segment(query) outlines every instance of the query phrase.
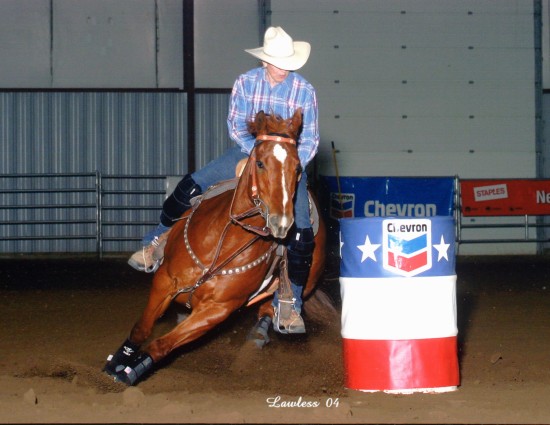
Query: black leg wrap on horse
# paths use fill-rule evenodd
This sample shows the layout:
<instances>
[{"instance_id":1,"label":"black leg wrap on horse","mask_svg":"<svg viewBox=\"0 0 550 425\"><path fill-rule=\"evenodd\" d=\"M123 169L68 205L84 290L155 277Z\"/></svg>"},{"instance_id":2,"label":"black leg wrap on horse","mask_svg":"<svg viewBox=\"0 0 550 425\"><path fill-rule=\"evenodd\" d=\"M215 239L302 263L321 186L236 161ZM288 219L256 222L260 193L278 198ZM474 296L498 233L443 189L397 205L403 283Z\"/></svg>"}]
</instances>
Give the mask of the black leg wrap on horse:
<instances>
[{"instance_id":1,"label":"black leg wrap on horse","mask_svg":"<svg viewBox=\"0 0 550 425\"><path fill-rule=\"evenodd\" d=\"M103 370L110 375L115 376L119 373L137 356L140 346L131 342L128 338L119 348L114 355L108 355L107 362Z\"/></svg>"},{"instance_id":2,"label":"black leg wrap on horse","mask_svg":"<svg viewBox=\"0 0 550 425\"><path fill-rule=\"evenodd\" d=\"M303 229L297 228L287 247L288 269L289 280L295 285L302 286L306 284L311 266L314 246L314 236L312 228L305 228Z\"/></svg>"},{"instance_id":3,"label":"black leg wrap on horse","mask_svg":"<svg viewBox=\"0 0 550 425\"><path fill-rule=\"evenodd\" d=\"M262 348L270 342L270 338L268 334L269 328L272 322L272 318L269 316L263 316L251 330L248 335L247 340L252 340L258 348Z\"/></svg>"},{"instance_id":4,"label":"black leg wrap on horse","mask_svg":"<svg viewBox=\"0 0 550 425\"><path fill-rule=\"evenodd\" d=\"M151 369L153 365L153 361L152 357L148 354L144 352L139 352L139 354L126 366L122 372L117 373L116 379L130 386L135 384L145 373Z\"/></svg>"},{"instance_id":5,"label":"black leg wrap on horse","mask_svg":"<svg viewBox=\"0 0 550 425\"><path fill-rule=\"evenodd\" d=\"M173 224L173 220L179 218L183 213L189 209L191 205L190 200L194 197L200 195L202 192L201 187L195 183L190 174L186 174L180 181L170 196L164 201L160 221L165 226L170 228Z\"/></svg>"}]
</instances>

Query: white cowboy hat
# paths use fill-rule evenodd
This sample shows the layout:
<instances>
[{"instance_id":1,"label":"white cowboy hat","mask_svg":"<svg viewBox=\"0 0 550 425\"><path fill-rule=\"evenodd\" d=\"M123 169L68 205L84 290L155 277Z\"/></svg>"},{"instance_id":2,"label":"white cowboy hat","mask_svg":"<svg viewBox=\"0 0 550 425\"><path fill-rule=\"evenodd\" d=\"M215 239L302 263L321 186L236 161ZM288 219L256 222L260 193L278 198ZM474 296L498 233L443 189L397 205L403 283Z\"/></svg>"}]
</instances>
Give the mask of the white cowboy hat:
<instances>
[{"instance_id":1,"label":"white cowboy hat","mask_svg":"<svg viewBox=\"0 0 550 425\"><path fill-rule=\"evenodd\" d=\"M252 49L245 49L245 51L265 62L284 70L293 71L302 67L307 61L310 55L311 47L308 42L300 41L295 41L280 27L269 27L266 31L264 37L264 43L263 47Z\"/></svg>"}]
</instances>

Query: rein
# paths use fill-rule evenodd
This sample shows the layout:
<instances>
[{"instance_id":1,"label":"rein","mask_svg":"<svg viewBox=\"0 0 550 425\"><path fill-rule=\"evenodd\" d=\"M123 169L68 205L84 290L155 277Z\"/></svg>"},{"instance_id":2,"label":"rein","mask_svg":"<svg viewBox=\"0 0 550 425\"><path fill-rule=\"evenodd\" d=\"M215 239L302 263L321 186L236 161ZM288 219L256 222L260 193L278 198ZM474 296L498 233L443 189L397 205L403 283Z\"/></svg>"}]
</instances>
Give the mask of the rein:
<instances>
[{"instance_id":1,"label":"rein","mask_svg":"<svg viewBox=\"0 0 550 425\"><path fill-rule=\"evenodd\" d=\"M193 214L198 206L198 203L187 218L184 234L186 247L190 255L195 262L203 271L203 275L198 279L194 285L178 289L172 297L173 300L182 293L190 293L186 306L191 309L191 299L194 291L207 281L217 275L229 275L243 272L252 268L264 261L268 261L274 251L279 244L275 240L265 253L254 261L248 264L228 270L223 270L223 268L262 237L267 237L271 235L271 232L267 225L269 217L269 209L263 200L259 197L257 183L256 167L255 166L256 158L255 147L263 141L270 141L288 143L296 146L296 140L282 135L267 135L259 136L256 140L255 146L250 155L249 161L254 162L250 168L252 199L254 206L248 210L238 215L233 214L233 206L236 198L237 190L235 188L229 210L229 220L223 230L212 261L209 268L203 265L194 253L190 245L187 235L187 230ZM231 255L216 266L229 226L233 223L255 234L255 236L244 244ZM264 218L266 225L262 227L245 223L243 220L256 215L260 215Z\"/></svg>"},{"instance_id":2,"label":"rein","mask_svg":"<svg viewBox=\"0 0 550 425\"><path fill-rule=\"evenodd\" d=\"M212 261L210 267L205 267L193 252L187 237L187 227L191 220L194 210L193 211L186 222L185 235L185 241L186 247L193 260L203 271L203 275L196 281L194 285L178 289L172 297L172 300L183 293L190 293L190 296L185 305L191 310L191 301L194 291L207 281L217 275L229 275L241 273L254 267L264 261L268 261L271 254L276 248L277 243L273 242L269 249L260 257L254 261L248 264L228 270L224 270L223 268L256 242L261 237L257 235L244 244L231 255L219 264L215 266L220 254L223 243L231 221L228 222L224 228L216 249L216 252Z\"/></svg>"}]
</instances>

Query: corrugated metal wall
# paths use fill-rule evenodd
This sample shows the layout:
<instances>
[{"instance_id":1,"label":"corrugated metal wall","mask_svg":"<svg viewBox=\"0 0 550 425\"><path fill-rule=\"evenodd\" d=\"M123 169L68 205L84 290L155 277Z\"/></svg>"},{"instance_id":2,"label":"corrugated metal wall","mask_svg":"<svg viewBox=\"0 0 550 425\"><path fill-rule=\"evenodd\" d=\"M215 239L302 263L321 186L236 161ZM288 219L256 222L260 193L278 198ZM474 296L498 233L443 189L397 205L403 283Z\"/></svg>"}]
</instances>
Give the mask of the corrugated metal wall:
<instances>
[{"instance_id":1,"label":"corrugated metal wall","mask_svg":"<svg viewBox=\"0 0 550 425\"><path fill-rule=\"evenodd\" d=\"M92 177L61 177L54 179L39 178L19 179L5 177L12 174L91 173L97 171L104 175L147 176L183 175L187 170L187 151L186 94L182 92L0 92L0 145L2 149L0 160L0 205L25 205L61 203L76 206L62 211L55 209L0 209L0 222L13 224L0 226L0 252L81 252L96 250L95 240L39 240L23 241L5 240L9 237L66 234L89 234L94 228L93 224L71 224L72 227L48 224L20 225L17 221L47 222L53 220L94 220L95 210L75 205L94 203L94 192L61 193L64 188L87 188L94 185ZM164 190L165 180L151 179L113 179L104 181L107 190ZM148 205L160 207L164 195L141 196L134 193L127 195L109 195L103 202L108 205ZM105 219L129 223L157 221L158 210L117 211L113 209ZM113 237L139 238L149 226L111 226L104 231ZM136 243L111 242L105 245L105 251L131 251ZM55 189L50 193L28 193L24 195L9 192L15 189Z\"/></svg>"},{"instance_id":2,"label":"corrugated metal wall","mask_svg":"<svg viewBox=\"0 0 550 425\"><path fill-rule=\"evenodd\" d=\"M209 161L218 157L224 152L226 148L233 146L233 142L229 139L227 128L227 115L230 95L221 93L219 94L201 94L196 96L196 137L197 141L196 146L196 165L198 169L206 165Z\"/></svg>"},{"instance_id":3,"label":"corrugated metal wall","mask_svg":"<svg viewBox=\"0 0 550 425\"><path fill-rule=\"evenodd\" d=\"M113 174L179 174L187 170L187 154L186 93L179 92L0 92L0 143L2 150L0 161L0 173L25 173L88 172L96 170Z\"/></svg>"}]
</instances>

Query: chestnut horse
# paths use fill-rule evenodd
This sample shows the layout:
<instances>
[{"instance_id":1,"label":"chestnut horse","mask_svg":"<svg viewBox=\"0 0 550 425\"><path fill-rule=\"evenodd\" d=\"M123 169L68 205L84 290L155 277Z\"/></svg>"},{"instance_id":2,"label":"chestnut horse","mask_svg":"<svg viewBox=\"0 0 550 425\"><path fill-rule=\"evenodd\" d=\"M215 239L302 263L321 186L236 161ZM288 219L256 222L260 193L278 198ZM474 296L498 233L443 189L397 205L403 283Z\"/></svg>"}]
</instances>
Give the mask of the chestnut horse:
<instances>
[{"instance_id":1,"label":"chestnut horse","mask_svg":"<svg viewBox=\"0 0 550 425\"><path fill-rule=\"evenodd\" d=\"M256 144L235 187L214 196L203 195L203 199L184 215L172 228L166 245L164 262L155 274L146 307L127 339L115 354L108 357L104 370L116 380L132 385L157 363L175 349L200 337L226 319L235 311L248 303L251 296L261 294L261 284L267 282L266 275L273 271L274 277L286 261L278 261L277 246L284 246L283 241L293 224L293 200L301 169L296 144L302 121L301 109L288 119L259 112L249 126L250 133L256 136ZM171 331L141 347L150 336L155 323L173 301L192 309L187 318L176 325ZM320 222L308 281L304 289L304 300L312 291L324 269L325 226ZM265 298L259 309L259 332L267 339L266 332L274 313L270 298ZM279 279L275 277L271 281L276 283Z\"/></svg>"}]
</instances>

